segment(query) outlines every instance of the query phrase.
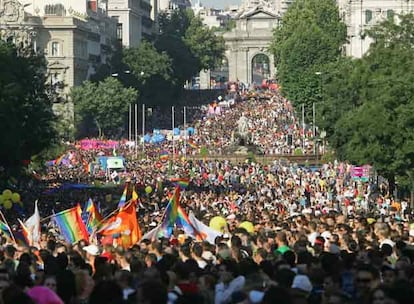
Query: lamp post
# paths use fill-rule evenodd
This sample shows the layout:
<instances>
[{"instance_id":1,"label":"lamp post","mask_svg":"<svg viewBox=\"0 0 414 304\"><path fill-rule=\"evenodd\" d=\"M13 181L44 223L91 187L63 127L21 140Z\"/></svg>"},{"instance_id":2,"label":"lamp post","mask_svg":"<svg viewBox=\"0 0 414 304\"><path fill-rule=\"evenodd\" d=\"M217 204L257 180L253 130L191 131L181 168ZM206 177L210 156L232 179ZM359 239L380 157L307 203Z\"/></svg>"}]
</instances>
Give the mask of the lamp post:
<instances>
[{"instance_id":1,"label":"lamp post","mask_svg":"<svg viewBox=\"0 0 414 304\"><path fill-rule=\"evenodd\" d=\"M132 123L133 125L132 118L132 104L130 104L129 107L129 112L128 119L129 117L128 126L128 140L131 141L132 141L132 136L133 138L132 131ZM117 78L120 76L119 73L115 72L115 73L110 72L111 77ZM130 70L126 70L122 72L125 74L130 74L131 72ZM135 139L136 141L136 138Z\"/></svg>"},{"instance_id":2,"label":"lamp post","mask_svg":"<svg viewBox=\"0 0 414 304\"><path fill-rule=\"evenodd\" d=\"M316 130L316 105L314 101L313 106L313 128L314 146L314 154L316 154L317 150ZM323 86L322 77L323 73L319 71L314 73L316 74L315 75L319 76L319 96L321 102L323 98L322 95L322 84Z\"/></svg>"}]
</instances>

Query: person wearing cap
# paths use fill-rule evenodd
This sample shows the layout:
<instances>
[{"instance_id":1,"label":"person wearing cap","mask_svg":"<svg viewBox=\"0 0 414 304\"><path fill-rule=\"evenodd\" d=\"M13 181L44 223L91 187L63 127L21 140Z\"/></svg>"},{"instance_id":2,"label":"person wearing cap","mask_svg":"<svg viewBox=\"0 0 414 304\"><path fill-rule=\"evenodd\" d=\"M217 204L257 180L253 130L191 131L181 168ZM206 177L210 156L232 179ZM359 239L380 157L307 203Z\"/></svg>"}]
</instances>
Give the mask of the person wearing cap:
<instances>
[{"instance_id":1,"label":"person wearing cap","mask_svg":"<svg viewBox=\"0 0 414 304\"><path fill-rule=\"evenodd\" d=\"M98 256L99 256L100 252L100 250L98 246L94 244L89 244L91 245L85 246L81 249L85 252L86 256L85 257L86 262L92 267L93 274L96 271L95 266L95 261Z\"/></svg>"}]
</instances>

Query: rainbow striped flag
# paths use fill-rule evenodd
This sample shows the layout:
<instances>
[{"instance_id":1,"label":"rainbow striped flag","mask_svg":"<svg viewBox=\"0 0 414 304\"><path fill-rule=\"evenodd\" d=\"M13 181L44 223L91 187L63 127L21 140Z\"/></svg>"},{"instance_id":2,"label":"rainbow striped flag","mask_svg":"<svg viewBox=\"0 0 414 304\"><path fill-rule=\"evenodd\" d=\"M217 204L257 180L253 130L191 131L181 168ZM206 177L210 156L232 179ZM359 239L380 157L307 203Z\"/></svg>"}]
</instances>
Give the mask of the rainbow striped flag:
<instances>
[{"instance_id":1,"label":"rainbow striped flag","mask_svg":"<svg viewBox=\"0 0 414 304\"><path fill-rule=\"evenodd\" d=\"M87 215L86 226L87 230L89 234L92 234L93 230L101 223L103 218L99 212L95 204L92 200L93 199L89 199L85 207L85 211Z\"/></svg>"},{"instance_id":2,"label":"rainbow striped flag","mask_svg":"<svg viewBox=\"0 0 414 304\"><path fill-rule=\"evenodd\" d=\"M180 206L175 193L170 200L169 204L167 206L162 222L158 228L153 232L154 234L151 238L155 238L164 237L168 238L172 235L174 227L175 226L184 230L185 234L189 235L199 240L203 240L207 237L197 229L190 220L184 209ZM175 215L173 210L174 208L175 201L177 201L177 212ZM144 236L148 239L148 234ZM176 191L180 188L177 186Z\"/></svg>"},{"instance_id":3,"label":"rainbow striped flag","mask_svg":"<svg viewBox=\"0 0 414 304\"><path fill-rule=\"evenodd\" d=\"M5 222L1 221L0 222L0 231L4 233L7 237L12 238L12 233L10 228Z\"/></svg>"},{"instance_id":4,"label":"rainbow striped flag","mask_svg":"<svg viewBox=\"0 0 414 304\"><path fill-rule=\"evenodd\" d=\"M118 204L118 208L122 208L125 205L127 198L128 185L126 185L123 192L119 202Z\"/></svg>"},{"instance_id":5,"label":"rainbow striped flag","mask_svg":"<svg viewBox=\"0 0 414 304\"><path fill-rule=\"evenodd\" d=\"M160 154L159 158L161 161L162 162L167 162L169 158L169 152L165 150L164 150L160 152Z\"/></svg>"},{"instance_id":6,"label":"rainbow striped flag","mask_svg":"<svg viewBox=\"0 0 414 304\"><path fill-rule=\"evenodd\" d=\"M81 215L81 208L79 204L75 208L68 209L53 215L53 217L58 227L66 241L73 244L83 239L88 241L89 235L86 227L82 220Z\"/></svg>"},{"instance_id":7,"label":"rainbow striped flag","mask_svg":"<svg viewBox=\"0 0 414 304\"><path fill-rule=\"evenodd\" d=\"M57 167L58 166L63 162L63 160L67 158L67 154L66 153L62 155L55 159L54 163Z\"/></svg>"},{"instance_id":8,"label":"rainbow striped flag","mask_svg":"<svg viewBox=\"0 0 414 304\"><path fill-rule=\"evenodd\" d=\"M178 208L178 214L176 222L176 226L183 229L185 233L186 234L196 238L196 239L200 241L205 239L205 237L201 232L197 230L195 226L193 225L184 209L180 206Z\"/></svg>"},{"instance_id":9,"label":"rainbow striped flag","mask_svg":"<svg viewBox=\"0 0 414 304\"><path fill-rule=\"evenodd\" d=\"M30 242L30 234L28 229L23 222L19 219L18 220L18 221L22 229L21 230L21 234L16 234L16 240L19 245L26 247L28 247L32 245Z\"/></svg>"},{"instance_id":10,"label":"rainbow striped flag","mask_svg":"<svg viewBox=\"0 0 414 304\"><path fill-rule=\"evenodd\" d=\"M189 186L190 180L189 178L171 178L170 180L174 185L174 186L178 187L182 189L186 189Z\"/></svg>"},{"instance_id":11,"label":"rainbow striped flag","mask_svg":"<svg viewBox=\"0 0 414 304\"><path fill-rule=\"evenodd\" d=\"M176 221L178 215L178 211L180 196L180 188L176 187L172 196L166 208L165 215L165 217L164 217L167 222L169 227L173 227Z\"/></svg>"},{"instance_id":12,"label":"rainbow striped flag","mask_svg":"<svg viewBox=\"0 0 414 304\"><path fill-rule=\"evenodd\" d=\"M198 149L198 145L194 142L191 140L189 140L188 143L189 146L194 149Z\"/></svg>"}]
</instances>

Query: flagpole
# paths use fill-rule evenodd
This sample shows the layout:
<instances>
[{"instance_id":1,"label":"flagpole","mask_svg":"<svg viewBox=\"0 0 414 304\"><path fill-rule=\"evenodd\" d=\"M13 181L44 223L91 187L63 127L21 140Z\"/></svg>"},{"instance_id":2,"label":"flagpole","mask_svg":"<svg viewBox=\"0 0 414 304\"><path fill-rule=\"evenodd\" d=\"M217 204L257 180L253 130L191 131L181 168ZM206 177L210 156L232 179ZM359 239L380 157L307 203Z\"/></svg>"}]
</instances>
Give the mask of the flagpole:
<instances>
[{"instance_id":1,"label":"flagpole","mask_svg":"<svg viewBox=\"0 0 414 304\"><path fill-rule=\"evenodd\" d=\"M305 111L304 102L302 105L302 127L303 131L302 138L302 150L303 150L302 152L304 155L305 151Z\"/></svg>"},{"instance_id":2,"label":"flagpole","mask_svg":"<svg viewBox=\"0 0 414 304\"><path fill-rule=\"evenodd\" d=\"M15 239L12 231L11 228L8 223L6 219L1 210L0 211L0 215L2 219L7 226L10 232L11 237L14 243L17 244L16 240Z\"/></svg>"},{"instance_id":3,"label":"flagpole","mask_svg":"<svg viewBox=\"0 0 414 304\"><path fill-rule=\"evenodd\" d=\"M128 138L131 143L132 137L132 104L130 104L129 107L129 114L128 129L129 127Z\"/></svg>"},{"instance_id":4,"label":"flagpole","mask_svg":"<svg viewBox=\"0 0 414 304\"><path fill-rule=\"evenodd\" d=\"M186 160L187 152L187 133L186 116L186 107L185 105L183 110L184 128L184 157Z\"/></svg>"},{"instance_id":5,"label":"flagpole","mask_svg":"<svg viewBox=\"0 0 414 304\"><path fill-rule=\"evenodd\" d=\"M135 157L137 158L138 141L138 117L137 104L135 104Z\"/></svg>"},{"instance_id":6,"label":"flagpole","mask_svg":"<svg viewBox=\"0 0 414 304\"><path fill-rule=\"evenodd\" d=\"M175 113L174 106L172 106L172 155L173 153L172 158L172 159L174 163L175 155L175 138L174 134L175 120Z\"/></svg>"},{"instance_id":7,"label":"flagpole","mask_svg":"<svg viewBox=\"0 0 414 304\"><path fill-rule=\"evenodd\" d=\"M145 132L145 104L142 104L142 137L144 140ZM145 152L145 142L143 139L142 146L142 152L144 158Z\"/></svg>"}]
</instances>

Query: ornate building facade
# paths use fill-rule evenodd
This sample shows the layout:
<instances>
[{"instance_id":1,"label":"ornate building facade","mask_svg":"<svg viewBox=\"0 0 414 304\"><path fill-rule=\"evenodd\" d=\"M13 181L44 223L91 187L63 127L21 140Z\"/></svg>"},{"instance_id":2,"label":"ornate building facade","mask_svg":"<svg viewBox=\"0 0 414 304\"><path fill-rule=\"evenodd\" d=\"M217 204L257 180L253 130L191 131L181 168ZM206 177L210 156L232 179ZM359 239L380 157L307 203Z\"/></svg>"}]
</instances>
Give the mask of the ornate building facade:
<instances>
[{"instance_id":1,"label":"ornate building facade","mask_svg":"<svg viewBox=\"0 0 414 304\"><path fill-rule=\"evenodd\" d=\"M44 54L47 60L49 86L59 94L60 98L55 101L55 111L66 113L68 120L73 120L73 106L68 98L71 87L79 85L93 74L100 65L106 63L112 52L116 36L116 21L108 16L105 4L94 1L78 0L20 0L0 0L0 39L12 41L18 45L32 46L35 51Z\"/></svg>"},{"instance_id":2,"label":"ornate building facade","mask_svg":"<svg viewBox=\"0 0 414 304\"><path fill-rule=\"evenodd\" d=\"M239 80L246 84L257 83L262 79L274 77L276 70L273 64L274 60L267 50L273 37L272 33L273 27L278 26L283 15L294 0L245 0L239 8L238 12L235 16L236 27L223 35L226 45L226 64L228 64L228 80ZM374 25L388 18L397 18L398 14L405 14L414 11L414 0L336 0L342 18L347 26L348 43L343 47L347 56L361 58L367 51L372 41L364 32ZM201 82L201 88L212 87L206 78L211 77L201 72L200 78L205 80ZM257 62L258 55L261 59Z\"/></svg>"},{"instance_id":3,"label":"ornate building facade","mask_svg":"<svg viewBox=\"0 0 414 304\"><path fill-rule=\"evenodd\" d=\"M348 39L348 43L345 47L346 55L360 58L367 52L372 41L365 33L366 30L386 19L396 19L398 14L405 14L414 11L414 0L337 0L340 12L343 20L347 25Z\"/></svg>"}]
</instances>

